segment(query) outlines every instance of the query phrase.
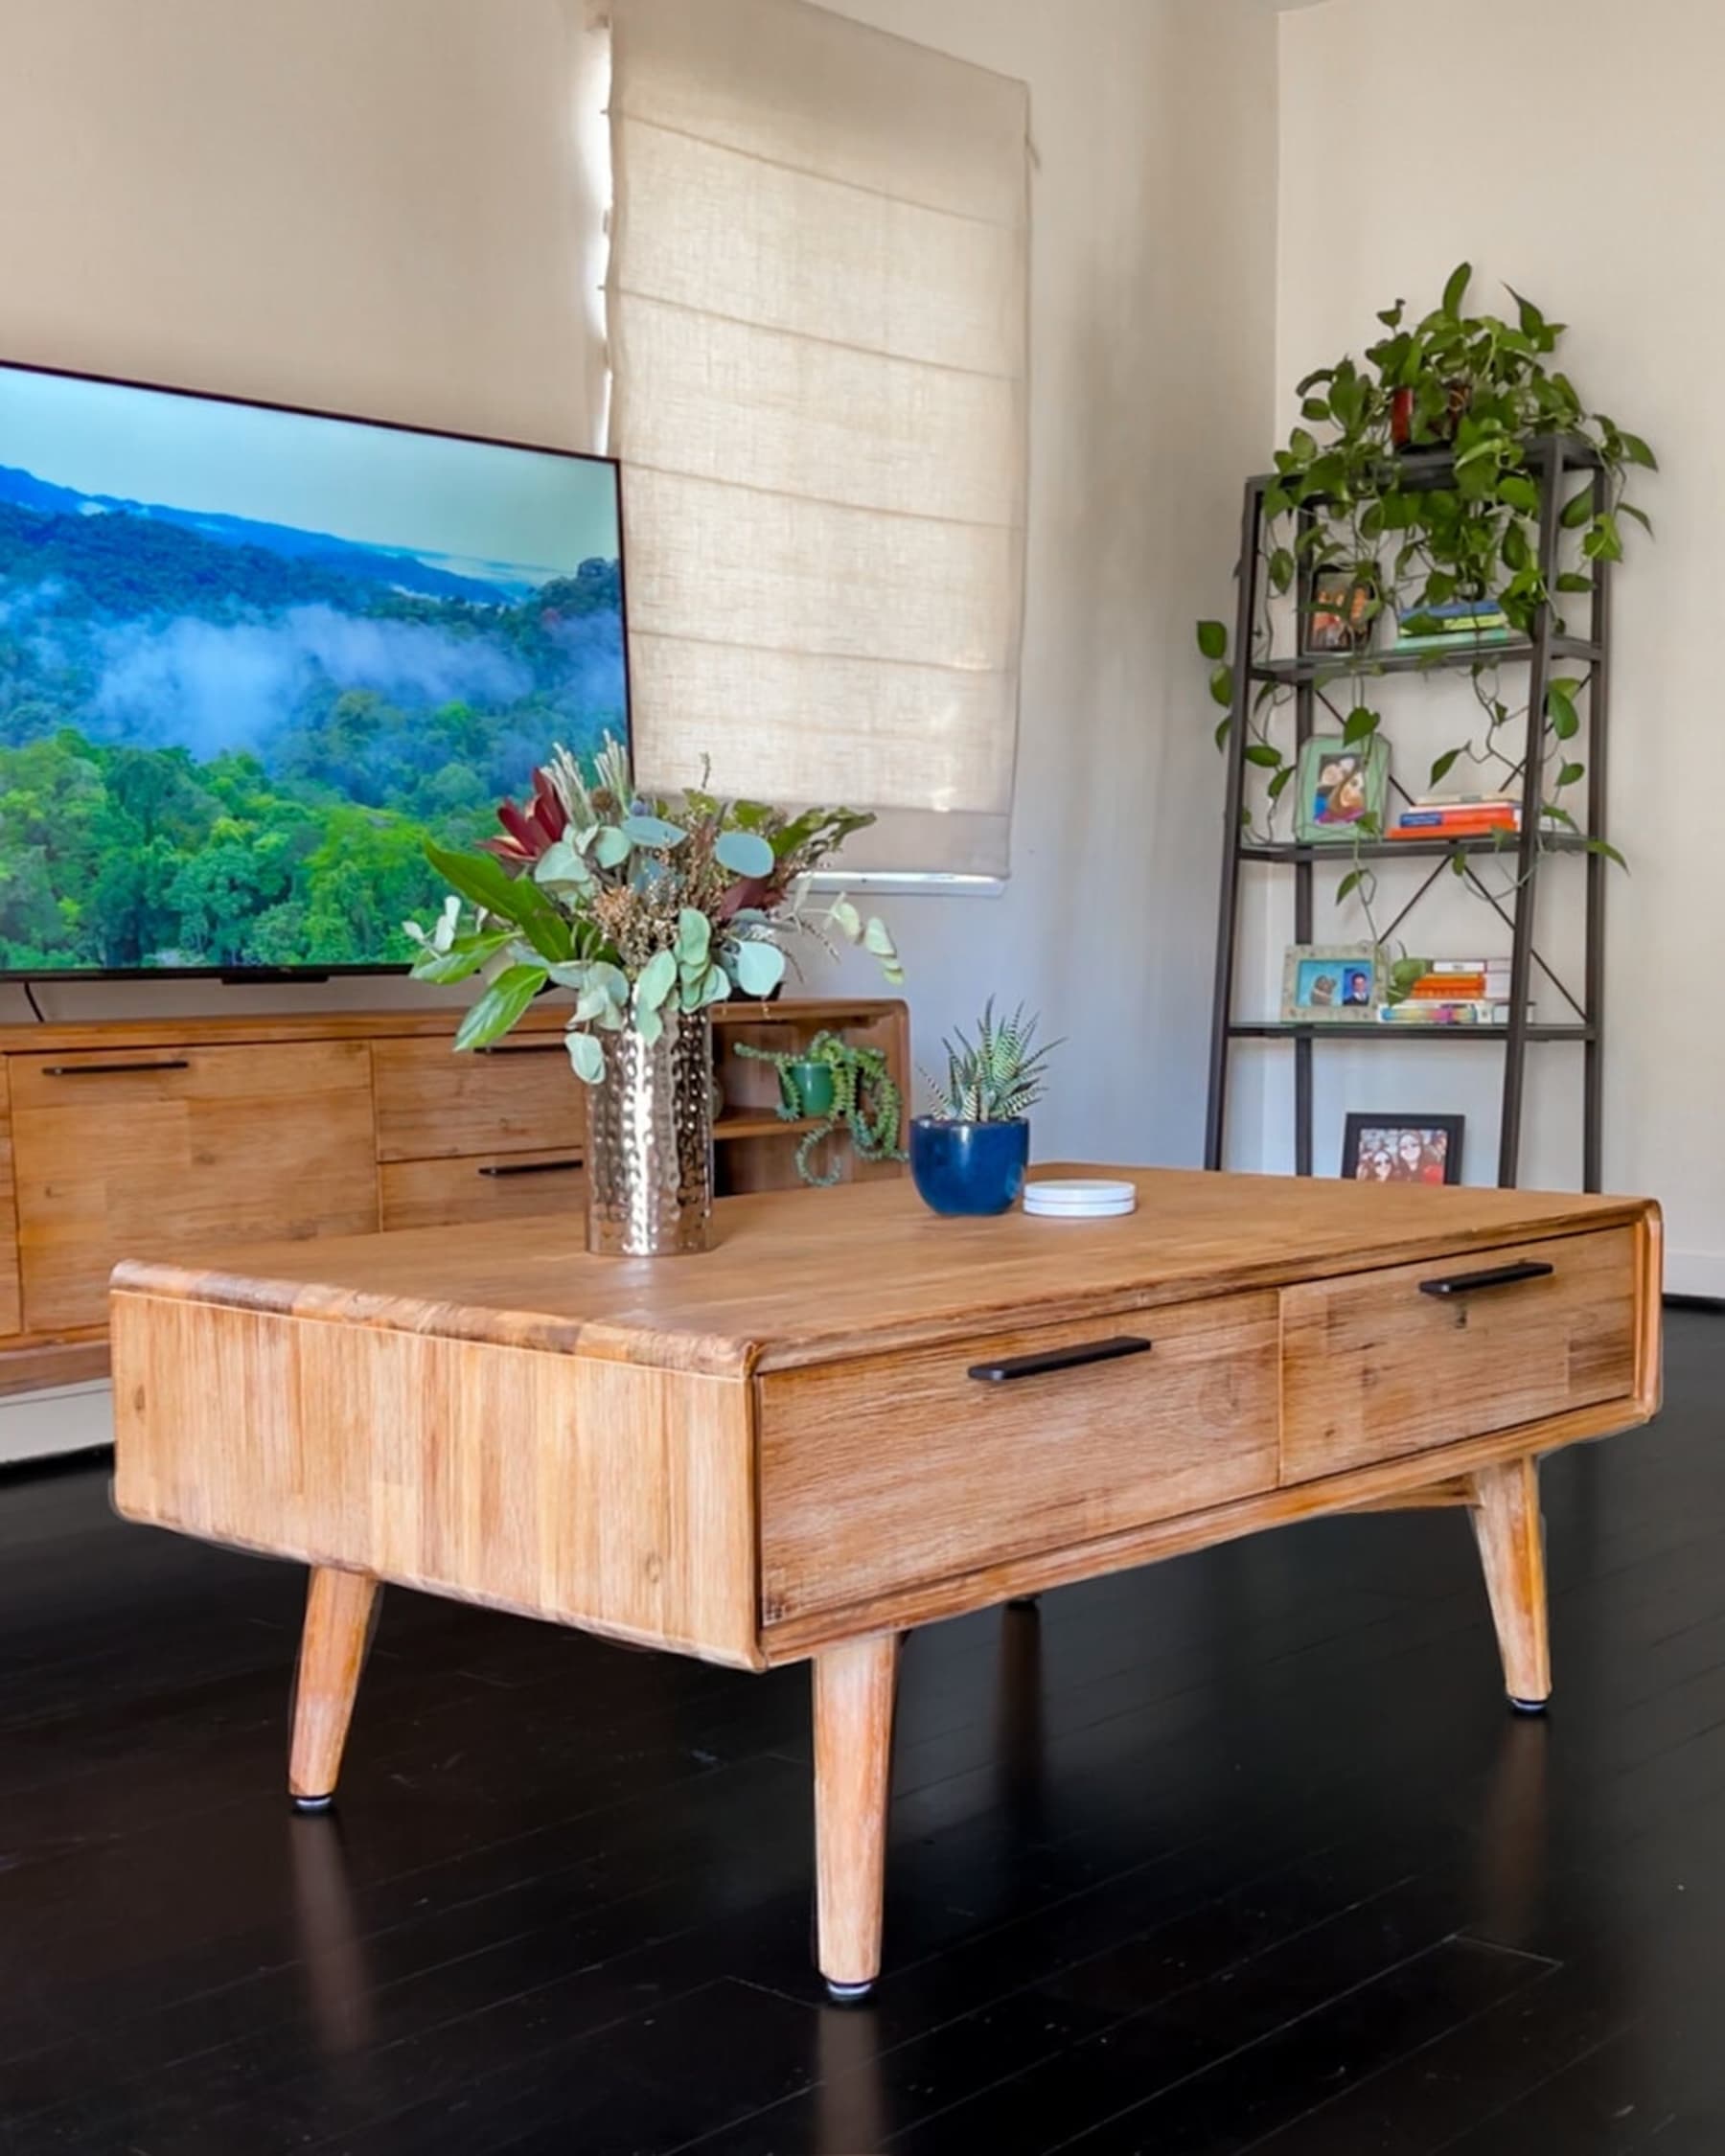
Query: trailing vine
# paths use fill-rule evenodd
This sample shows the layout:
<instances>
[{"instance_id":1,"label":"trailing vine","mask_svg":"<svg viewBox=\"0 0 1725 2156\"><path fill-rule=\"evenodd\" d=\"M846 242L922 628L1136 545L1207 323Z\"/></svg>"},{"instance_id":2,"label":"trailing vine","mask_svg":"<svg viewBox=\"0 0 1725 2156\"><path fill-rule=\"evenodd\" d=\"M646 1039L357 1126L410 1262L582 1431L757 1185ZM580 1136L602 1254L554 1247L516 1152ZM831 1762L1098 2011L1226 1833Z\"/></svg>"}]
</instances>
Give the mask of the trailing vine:
<instances>
[{"instance_id":1,"label":"trailing vine","mask_svg":"<svg viewBox=\"0 0 1725 2156\"><path fill-rule=\"evenodd\" d=\"M1588 407L1566 374L1547 365L1566 329L1512 289L1518 319L1462 312L1472 268L1464 263L1450 276L1438 308L1412 324L1401 299L1377 315L1385 333L1364 354L1311 372L1298 385L1301 410L1262 498L1260 607L1247 654L1230 654L1228 627L1213 618L1196 625L1213 700L1224 708L1216 744L1225 745L1233 719L1236 664L1262 665L1274 655L1278 614L1309 620L1315 573L1339 573L1362 589L1363 646L1317 665L1314 686L1346 745L1365 746L1383 725L1368 681L1384 670L1370 649L1371 625L1385 613L1415 630L1438 625L1419 610L1460 601L1496 604L1514 636L1530 640L1547 605L1562 636L1564 599L1594 595L1598 565L1622 560L1624 519L1653 529L1626 491L1632 468L1658 469L1646 441ZM1524 786L1528 756L1537 759L1538 840L1561 830L1621 863L1622 856L1602 839L1583 837L1562 796L1586 775L1578 746L1587 677L1562 674L1548 679L1539 715L1505 695L1499 662L1484 645L1465 675L1484 722L1435 758L1429 783L1437 788L1464 758L1499 787ZM1262 776L1267 837L1274 837L1277 810L1298 765L1276 738L1276 715L1296 692L1287 680L1266 679L1243 702L1246 764ZM1589 462L1559 509L1560 558L1549 566L1540 561L1540 444L1555 436L1585 444ZM1370 815L1357 824L1354 860L1336 896L1358 895L1370 921L1376 883L1358 842L1384 835ZM1469 860L1458 850L1451 866L1468 876Z\"/></svg>"},{"instance_id":2,"label":"trailing vine","mask_svg":"<svg viewBox=\"0 0 1725 2156\"><path fill-rule=\"evenodd\" d=\"M822 1030L799 1052L777 1052L738 1042L733 1051L738 1057L774 1066L780 1093L775 1112L781 1121L800 1121L805 1112L792 1069L799 1063L819 1064L831 1071L834 1105L801 1137L794 1156L798 1174L806 1183L824 1188L840 1181L840 1163L835 1159L824 1174L815 1170L816 1151L840 1128L847 1129L858 1158L866 1161L905 1159L899 1146L904 1102L884 1049L851 1043L830 1030Z\"/></svg>"}]
</instances>

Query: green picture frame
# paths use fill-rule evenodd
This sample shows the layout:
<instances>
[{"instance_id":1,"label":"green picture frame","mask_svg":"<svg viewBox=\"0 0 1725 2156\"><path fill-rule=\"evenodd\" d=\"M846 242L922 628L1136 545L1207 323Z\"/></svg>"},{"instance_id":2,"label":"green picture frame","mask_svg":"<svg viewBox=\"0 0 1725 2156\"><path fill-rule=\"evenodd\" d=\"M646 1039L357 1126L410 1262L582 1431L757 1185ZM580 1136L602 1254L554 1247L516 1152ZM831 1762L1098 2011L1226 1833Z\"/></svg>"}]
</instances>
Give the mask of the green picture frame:
<instances>
[{"instance_id":1,"label":"green picture frame","mask_svg":"<svg viewBox=\"0 0 1725 2156\"><path fill-rule=\"evenodd\" d=\"M1296 779L1296 838L1303 844L1349 844L1364 829L1368 835L1381 836L1385 828L1390 763L1388 744L1376 736L1349 744L1339 737L1319 736L1307 742L1300 751Z\"/></svg>"}]
</instances>

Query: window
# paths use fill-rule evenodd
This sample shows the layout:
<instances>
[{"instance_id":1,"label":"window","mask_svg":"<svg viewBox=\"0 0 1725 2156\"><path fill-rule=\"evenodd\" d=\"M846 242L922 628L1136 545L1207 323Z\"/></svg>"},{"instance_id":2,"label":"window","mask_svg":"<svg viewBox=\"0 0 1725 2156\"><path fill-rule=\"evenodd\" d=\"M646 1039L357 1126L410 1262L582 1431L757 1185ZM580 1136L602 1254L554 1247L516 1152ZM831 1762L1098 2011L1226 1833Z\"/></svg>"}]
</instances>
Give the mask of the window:
<instances>
[{"instance_id":1,"label":"window","mask_svg":"<svg viewBox=\"0 0 1725 2156\"><path fill-rule=\"evenodd\" d=\"M1028 151L1025 86L794 0L613 0L611 112L614 205L608 292L612 451L623 458L636 765L649 785L694 783L707 756L720 790L790 801L840 800L878 812L879 825L846 849L846 866L912 873L1004 874L1014 770L1024 558Z\"/></svg>"}]
</instances>

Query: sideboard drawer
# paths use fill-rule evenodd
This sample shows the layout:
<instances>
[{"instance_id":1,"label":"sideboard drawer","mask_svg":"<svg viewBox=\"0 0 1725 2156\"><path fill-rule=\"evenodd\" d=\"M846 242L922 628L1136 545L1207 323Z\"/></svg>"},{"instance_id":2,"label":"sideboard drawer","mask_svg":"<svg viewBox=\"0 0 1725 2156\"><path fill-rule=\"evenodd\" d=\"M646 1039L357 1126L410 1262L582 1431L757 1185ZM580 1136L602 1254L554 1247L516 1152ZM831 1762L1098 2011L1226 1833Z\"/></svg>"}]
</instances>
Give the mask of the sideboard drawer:
<instances>
[{"instance_id":1,"label":"sideboard drawer","mask_svg":"<svg viewBox=\"0 0 1725 2156\"><path fill-rule=\"evenodd\" d=\"M225 1243L373 1232L379 1220L368 1048L363 1042L332 1041L9 1057L25 1326L34 1333L102 1324L107 1316L107 1276L117 1259L196 1254Z\"/></svg>"},{"instance_id":2,"label":"sideboard drawer","mask_svg":"<svg viewBox=\"0 0 1725 2156\"><path fill-rule=\"evenodd\" d=\"M760 1380L759 1446L763 1604L768 1624L805 1611L859 1603L894 1589L974 1571L1008 1558L1069 1546L1274 1487L1276 1473L1277 1304L1266 1292L988 1337L950 1345L768 1374ZM1151 1348L997 1382L972 1373L989 1365L1126 1341L1150 1341Z\"/></svg>"},{"instance_id":3,"label":"sideboard drawer","mask_svg":"<svg viewBox=\"0 0 1725 2156\"><path fill-rule=\"evenodd\" d=\"M1635 1376L1635 1237L1629 1228L1615 1228L1300 1285L1283 1292L1283 1483L1295 1482L1499 1431L1631 1394Z\"/></svg>"},{"instance_id":4,"label":"sideboard drawer","mask_svg":"<svg viewBox=\"0 0 1725 2156\"><path fill-rule=\"evenodd\" d=\"M384 1163L380 1170L380 1227L385 1230L446 1226L522 1216L582 1214L586 1205L586 1182L577 1147L553 1151Z\"/></svg>"},{"instance_id":5,"label":"sideboard drawer","mask_svg":"<svg viewBox=\"0 0 1725 2156\"><path fill-rule=\"evenodd\" d=\"M582 1089L571 1068L562 1034L525 1036L479 1052L454 1053L446 1040L378 1042L373 1046L379 1160L397 1161L581 1146L584 1122Z\"/></svg>"},{"instance_id":6,"label":"sideboard drawer","mask_svg":"<svg viewBox=\"0 0 1725 2156\"><path fill-rule=\"evenodd\" d=\"M5 1061L0 1059L0 1338L21 1330L21 1294L12 1168L12 1151L8 1102L8 1078Z\"/></svg>"}]
</instances>

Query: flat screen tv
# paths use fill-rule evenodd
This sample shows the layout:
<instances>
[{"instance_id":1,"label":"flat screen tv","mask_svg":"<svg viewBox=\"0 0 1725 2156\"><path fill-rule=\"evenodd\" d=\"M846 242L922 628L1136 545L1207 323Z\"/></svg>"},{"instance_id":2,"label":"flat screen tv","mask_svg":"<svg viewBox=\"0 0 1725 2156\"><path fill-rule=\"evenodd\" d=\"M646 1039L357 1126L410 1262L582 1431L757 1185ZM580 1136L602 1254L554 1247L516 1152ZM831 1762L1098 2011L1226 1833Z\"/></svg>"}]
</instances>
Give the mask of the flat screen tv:
<instances>
[{"instance_id":1,"label":"flat screen tv","mask_svg":"<svg viewBox=\"0 0 1725 2156\"><path fill-rule=\"evenodd\" d=\"M0 363L0 975L371 971L409 959L402 920L432 915L444 895L422 852L426 837L459 845L494 833L497 800L528 791L533 767L556 740L580 754L627 730L618 472L606 459Z\"/></svg>"}]
</instances>

